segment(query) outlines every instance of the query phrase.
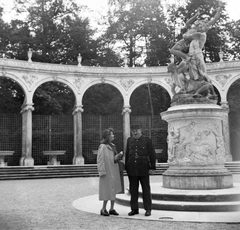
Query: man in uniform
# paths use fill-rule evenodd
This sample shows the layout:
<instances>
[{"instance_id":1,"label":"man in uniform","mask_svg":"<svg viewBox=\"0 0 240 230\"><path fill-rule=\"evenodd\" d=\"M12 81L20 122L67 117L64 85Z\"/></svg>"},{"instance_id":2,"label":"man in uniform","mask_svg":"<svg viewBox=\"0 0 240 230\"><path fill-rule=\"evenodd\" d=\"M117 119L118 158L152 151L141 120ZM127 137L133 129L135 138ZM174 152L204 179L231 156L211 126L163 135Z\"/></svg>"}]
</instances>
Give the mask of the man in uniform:
<instances>
[{"instance_id":1,"label":"man in uniform","mask_svg":"<svg viewBox=\"0 0 240 230\"><path fill-rule=\"evenodd\" d=\"M154 173L154 171L156 168L156 157L155 150L152 143L151 139L142 135L142 131L138 123L131 126L131 130L132 136L128 138L127 142L125 158L125 165L127 173L129 180L130 191L131 197L130 203L131 207L131 212L128 213L129 216L131 216L139 213L138 204L139 190L138 192L139 186L139 180L141 184L144 208L146 211L144 216L150 216L151 214L152 199L151 196L150 184L149 175Z\"/></svg>"}]
</instances>

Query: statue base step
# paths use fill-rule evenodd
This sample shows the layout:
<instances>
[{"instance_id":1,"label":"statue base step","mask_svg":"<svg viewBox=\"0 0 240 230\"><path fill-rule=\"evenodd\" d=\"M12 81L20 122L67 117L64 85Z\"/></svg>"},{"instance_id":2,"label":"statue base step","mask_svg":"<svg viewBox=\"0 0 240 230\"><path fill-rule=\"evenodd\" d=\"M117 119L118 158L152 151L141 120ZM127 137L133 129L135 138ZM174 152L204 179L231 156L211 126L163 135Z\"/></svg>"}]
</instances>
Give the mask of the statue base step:
<instances>
[{"instance_id":1,"label":"statue base step","mask_svg":"<svg viewBox=\"0 0 240 230\"><path fill-rule=\"evenodd\" d=\"M161 183L151 183L152 205L152 210L182 211L205 212L231 212L240 210L240 183L234 183L234 187L226 189L206 190L189 190L171 189L163 188ZM127 189L125 194L117 194L116 199L116 203L126 206L130 207L130 195ZM144 208L143 204L142 199L138 200L139 208ZM140 187L139 196L142 197L142 192Z\"/></svg>"},{"instance_id":2,"label":"statue base step","mask_svg":"<svg viewBox=\"0 0 240 230\"><path fill-rule=\"evenodd\" d=\"M192 167L182 166L170 166L163 174L163 187L166 188L179 189L198 190L221 189L229 188L233 187L233 183L232 174L228 169L223 166L218 166L198 167L200 166L195 167L191 166Z\"/></svg>"}]
</instances>

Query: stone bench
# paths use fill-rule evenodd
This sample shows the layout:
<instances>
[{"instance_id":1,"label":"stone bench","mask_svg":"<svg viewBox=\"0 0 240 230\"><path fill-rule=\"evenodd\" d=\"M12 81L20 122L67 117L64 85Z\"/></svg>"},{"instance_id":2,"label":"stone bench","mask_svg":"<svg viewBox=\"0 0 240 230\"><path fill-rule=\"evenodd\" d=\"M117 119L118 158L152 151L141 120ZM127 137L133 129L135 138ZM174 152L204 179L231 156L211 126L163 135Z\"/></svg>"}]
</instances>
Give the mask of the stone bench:
<instances>
[{"instance_id":1,"label":"stone bench","mask_svg":"<svg viewBox=\"0 0 240 230\"><path fill-rule=\"evenodd\" d=\"M5 157L6 156L12 156L14 152L15 151L0 151L0 167L8 166L7 165L7 161L6 163L4 159Z\"/></svg>"},{"instance_id":2,"label":"stone bench","mask_svg":"<svg viewBox=\"0 0 240 230\"><path fill-rule=\"evenodd\" d=\"M92 150L92 151L93 154L97 154L98 152L98 150Z\"/></svg>"},{"instance_id":3,"label":"stone bench","mask_svg":"<svg viewBox=\"0 0 240 230\"><path fill-rule=\"evenodd\" d=\"M156 157L157 158L161 158L161 154L163 151L163 149L155 149ZM156 163L160 163L160 160L158 159L156 159Z\"/></svg>"},{"instance_id":4,"label":"stone bench","mask_svg":"<svg viewBox=\"0 0 240 230\"><path fill-rule=\"evenodd\" d=\"M49 157L48 165L60 165L60 161L57 161L57 156L59 155L63 155L67 152L62 150L57 150L53 151L55 150L52 150L48 151L43 151L43 155L48 155Z\"/></svg>"}]
</instances>

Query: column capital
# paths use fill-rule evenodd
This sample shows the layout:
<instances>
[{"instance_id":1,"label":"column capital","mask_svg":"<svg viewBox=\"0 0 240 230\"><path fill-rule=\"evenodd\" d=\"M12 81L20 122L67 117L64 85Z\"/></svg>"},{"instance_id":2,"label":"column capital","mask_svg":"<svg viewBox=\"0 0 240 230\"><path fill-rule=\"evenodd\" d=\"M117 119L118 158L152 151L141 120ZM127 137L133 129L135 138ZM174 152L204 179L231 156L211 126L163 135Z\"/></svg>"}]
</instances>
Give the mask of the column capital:
<instances>
[{"instance_id":1,"label":"column capital","mask_svg":"<svg viewBox=\"0 0 240 230\"><path fill-rule=\"evenodd\" d=\"M221 104L222 109L229 111L229 106L227 101L222 101Z\"/></svg>"},{"instance_id":2,"label":"column capital","mask_svg":"<svg viewBox=\"0 0 240 230\"><path fill-rule=\"evenodd\" d=\"M23 113L29 110L33 111L34 110L33 103L28 103L30 104L24 104L21 106L21 110L20 113Z\"/></svg>"},{"instance_id":3,"label":"column capital","mask_svg":"<svg viewBox=\"0 0 240 230\"><path fill-rule=\"evenodd\" d=\"M83 113L84 109L83 110L83 105L78 105L74 107L72 115L73 115L79 112Z\"/></svg>"},{"instance_id":4,"label":"column capital","mask_svg":"<svg viewBox=\"0 0 240 230\"><path fill-rule=\"evenodd\" d=\"M131 113L131 109L129 108L132 106L124 106L122 112L122 114L127 113Z\"/></svg>"}]
</instances>

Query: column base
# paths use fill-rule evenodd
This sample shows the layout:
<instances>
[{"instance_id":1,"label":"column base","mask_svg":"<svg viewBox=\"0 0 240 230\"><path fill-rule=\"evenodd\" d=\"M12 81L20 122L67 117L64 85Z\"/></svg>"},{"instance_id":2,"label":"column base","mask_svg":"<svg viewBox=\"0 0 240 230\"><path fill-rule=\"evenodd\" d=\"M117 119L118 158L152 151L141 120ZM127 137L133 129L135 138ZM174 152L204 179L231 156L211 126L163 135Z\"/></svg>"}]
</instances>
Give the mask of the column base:
<instances>
[{"instance_id":1,"label":"column base","mask_svg":"<svg viewBox=\"0 0 240 230\"><path fill-rule=\"evenodd\" d=\"M84 160L85 161L83 157L84 156L75 156L73 159L73 165L84 165L85 164Z\"/></svg>"},{"instance_id":2,"label":"column base","mask_svg":"<svg viewBox=\"0 0 240 230\"><path fill-rule=\"evenodd\" d=\"M231 155L226 155L225 160L226 158L226 162L232 162L233 160Z\"/></svg>"},{"instance_id":3,"label":"column base","mask_svg":"<svg viewBox=\"0 0 240 230\"><path fill-rule=\"evenodd\" d=\"M34 159L31 157L21 157L20 162L20 166L34 166Z\"/></svg>"}]
</instances>

